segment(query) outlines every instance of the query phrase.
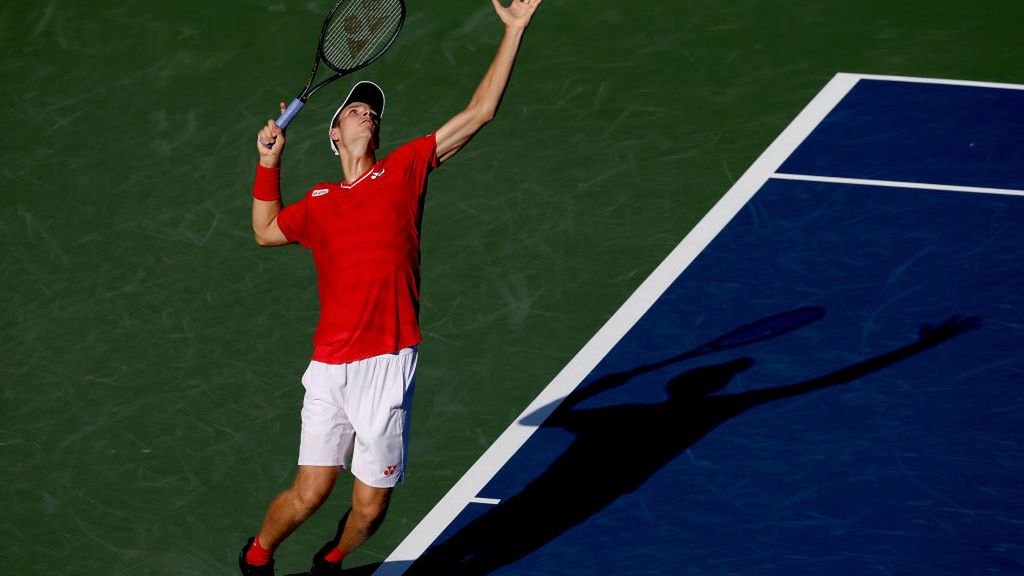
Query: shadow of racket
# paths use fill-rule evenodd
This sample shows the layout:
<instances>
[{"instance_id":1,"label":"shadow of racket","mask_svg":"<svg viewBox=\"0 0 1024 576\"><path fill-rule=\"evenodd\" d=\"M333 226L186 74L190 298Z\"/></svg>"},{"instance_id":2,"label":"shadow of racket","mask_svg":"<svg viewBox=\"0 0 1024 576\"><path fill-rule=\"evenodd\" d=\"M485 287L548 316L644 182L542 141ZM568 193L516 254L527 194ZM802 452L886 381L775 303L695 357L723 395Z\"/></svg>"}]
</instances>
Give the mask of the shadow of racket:
<instances>
[{"instance_id":1,"label":"shadow of racket","mask_svg":"<svg viewBox=\"0 0 1024 576\"><path fill-rule=\"evenodd\" d=\"M816 306L807 306L770 316L742 326L691 350L658 362L641 366L630 371L634 375L660 368L683 360L749 345L780 336L795 331L821 319L826 315L826 309Z\"/></svg>"}]
</instances>

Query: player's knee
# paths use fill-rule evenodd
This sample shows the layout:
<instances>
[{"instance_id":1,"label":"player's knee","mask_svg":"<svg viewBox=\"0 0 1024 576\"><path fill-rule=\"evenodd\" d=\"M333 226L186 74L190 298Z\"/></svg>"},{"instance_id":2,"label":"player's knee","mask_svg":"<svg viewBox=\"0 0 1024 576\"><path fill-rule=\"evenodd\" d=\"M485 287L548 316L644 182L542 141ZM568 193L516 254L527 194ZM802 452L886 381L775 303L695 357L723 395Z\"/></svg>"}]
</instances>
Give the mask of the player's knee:
<instances>
[{"instance_id":1,"label":"player's knee","mask_svg":"<svg viewBox=\"0 0 1024 576\"><path fill-rule=\"evenodd\" d=\"M295 504L304 512L311 513L320 507L328 499L333 487L333 482L321 481L297 481L292 490Z\"/></svg>"},{"instance_id":2,"label":"player's knee","mask_svg":"<svg viewBox=\"0 0 1024 576\"><path fill-rule=\"evenodd\" d=\"M358 508L354 507L350 513L351 518L358 530L371 534L375 532L384 521L386 514L386 507L368 507Z\"/></svg>"},{"instance_id":3,"label":"player's knee","mask_svg":"<svg viewBox=\"0 0 1024 576\"><path fill-rule=\"evenodd\" d=\"M353 513L359 516L360 521L365 524L373 524L382 521L387 511L387 507L386 503L376 501L372 502L366 502L353 506Z\"/></svg>"},{"instance_id":4,"label":"player's knee","mask_svg":"<svg viewBox=\"0 0 1024 576\"><path fill-rule=\"evenodd\" d=\"M380 524L383 520L387 512L388 506L388 498L386 494L374 494L363 497L357 497L353 498L351 513L359 524L368 527L374 527Z\"/></svg>"},{"instance_id":5,"label":"player's knee","mask_svg":"<svg viewBox=\"0 0 1024 576\"><path fill-rule=\"evenodd\" d=\"M326 500L330 491L307 489L293 491L294 499L297 507L306 514L310 514L319 508Z\"/></svg>"}]
</instances>

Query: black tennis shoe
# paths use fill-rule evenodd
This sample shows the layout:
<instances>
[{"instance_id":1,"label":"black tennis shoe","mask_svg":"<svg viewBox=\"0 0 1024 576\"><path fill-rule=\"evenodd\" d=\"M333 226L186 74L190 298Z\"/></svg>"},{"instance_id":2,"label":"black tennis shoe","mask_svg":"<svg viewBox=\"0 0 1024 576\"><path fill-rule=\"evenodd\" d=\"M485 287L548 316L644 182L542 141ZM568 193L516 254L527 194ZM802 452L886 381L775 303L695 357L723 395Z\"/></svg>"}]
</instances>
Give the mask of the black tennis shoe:
<instances>
[{"instance_id":1,"label":"black tennis shoe","mask_svg":"<svg viewBox=\"0 0 1024 576\"><path fill-rule=\"evenodd\" d=\"M312 565L309 571L309 576L338 576L342 574L342 562L329 562L323 558L337 545L337 541L331 541L324 544L324 546L314 555Z\"/></svg>"},{"instance_id":2,"label":"black tennis shoe","mask_svg":"<svg viewBox=\"0 0 1024 576\"><path fill-rule=\"evenodd\" d=\"M274 559L271 559L266 565L258 566L251 565L247 563L246 558L247 553L255 541L255 537L250 537L247 542L242 548L239 557L239 566L243 576L274 576Z\"/></svg>"}]
</instances>

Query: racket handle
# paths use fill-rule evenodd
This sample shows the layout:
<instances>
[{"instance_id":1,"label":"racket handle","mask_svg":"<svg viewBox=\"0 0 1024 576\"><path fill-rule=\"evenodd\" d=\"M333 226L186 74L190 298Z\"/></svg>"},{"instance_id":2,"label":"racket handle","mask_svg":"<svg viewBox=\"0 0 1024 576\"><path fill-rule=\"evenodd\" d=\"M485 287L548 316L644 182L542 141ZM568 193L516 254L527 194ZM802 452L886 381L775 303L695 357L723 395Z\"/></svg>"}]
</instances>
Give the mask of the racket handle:
<instances>
[{"instance_id":1,"label":"racket handle","mask_svg":"<svg viewBox=\"0 0 1024 576\"><path fill-rule=\"evenodd\" d=\"M303 108L304 104L300 99L296 98L290 103L280 117L276 120L276 124L283 130L287 127L302 108Z\"/></svg>"},{"instance_id":2,"label":"racket handle","mask_svg":"<svg viewBox=\"0 0 1024 576\"><path fill-rule=\"evenodd\" d=\"M283 130L287 127L298 113L304 107L304 102L297 98L289 104L276 121L277 126ZM265 146L269 148L273 145L264 141L260 137L260 142Z\"/></svg>"}]
</instances>

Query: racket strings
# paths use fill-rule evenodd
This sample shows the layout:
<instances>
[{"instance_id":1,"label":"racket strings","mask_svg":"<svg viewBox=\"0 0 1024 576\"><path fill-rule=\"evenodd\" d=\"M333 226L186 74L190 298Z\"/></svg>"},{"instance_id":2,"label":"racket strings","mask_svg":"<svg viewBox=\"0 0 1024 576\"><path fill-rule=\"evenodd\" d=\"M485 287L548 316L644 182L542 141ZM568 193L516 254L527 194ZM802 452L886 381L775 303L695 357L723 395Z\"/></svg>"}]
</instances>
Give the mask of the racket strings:
<instances>
[{"instance_id":1,"label":"racket strings","mask_svg":"<svg viewBox=\"0 0 1024 576\"><path fill-rule=\"evenodd\" d=\"M402 18L402 3L397 0L353 0L334 13L328 23L322 42L322 55L329 65L339 71L355 69L374 59L387 47L400 26Z\"/></svg>"}]
</instances>

